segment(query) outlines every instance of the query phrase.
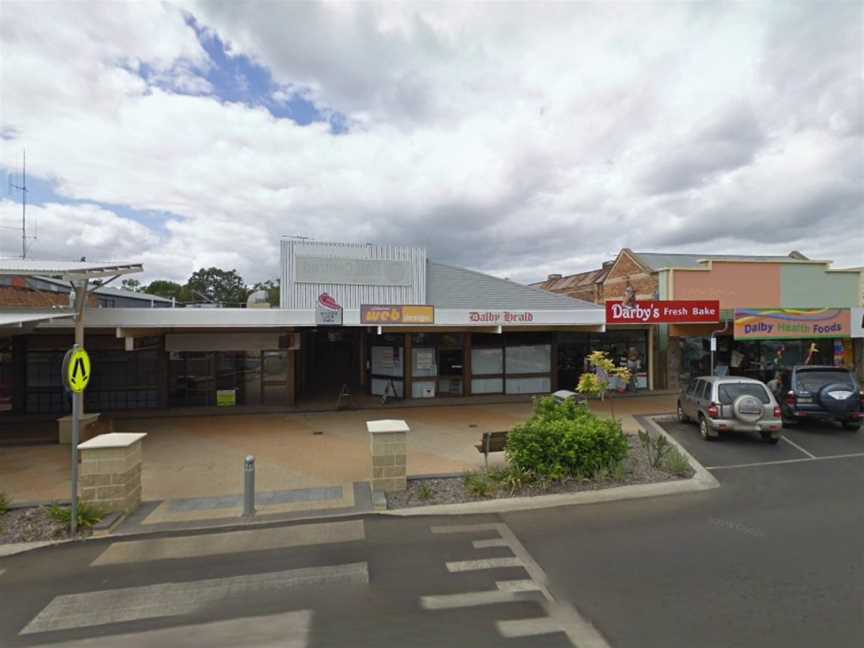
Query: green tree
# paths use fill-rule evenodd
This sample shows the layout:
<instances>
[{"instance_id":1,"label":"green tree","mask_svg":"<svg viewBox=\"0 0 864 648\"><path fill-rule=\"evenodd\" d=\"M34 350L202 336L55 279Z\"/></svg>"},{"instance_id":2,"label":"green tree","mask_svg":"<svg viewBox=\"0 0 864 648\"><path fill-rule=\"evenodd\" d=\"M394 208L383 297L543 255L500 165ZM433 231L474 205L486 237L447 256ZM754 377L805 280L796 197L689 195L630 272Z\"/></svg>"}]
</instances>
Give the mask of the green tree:
<instances>
[{"instance_id":1,"label":"green tree","mask_svg":"<svg viewBox=\"0 0 864 648\"><path fill-rule=\"evenodd\" d=\"M242 278L235 269L227 271L214 267L200 269L191 275L186 285L192 301L201 301L236 307L244 303L248 295L249 290Z\"/></svg>"},{"instance_id":2,"label":"green tree","mask_svg":"<svg viewBox=\"0 0 864 648\"><path fill-rule=\"evenodd\" d=\"M180 301L184 301L184 288L181 284L167 280L155 280L142 289L144 293L160 296L169 299L174 298Z\"/></svg>"},{"instance_id":3,"label":"green tree","mask_svg":"<svg viewBox=\"0 0 864 648\"><path fill-rule=\"evenodd\" d=\"M122 280L121 285L122 289L134 292L140 292L142 289L142 285L140 281L136 279L132 278L127 278Z\"/></svg>"}]
</instances>

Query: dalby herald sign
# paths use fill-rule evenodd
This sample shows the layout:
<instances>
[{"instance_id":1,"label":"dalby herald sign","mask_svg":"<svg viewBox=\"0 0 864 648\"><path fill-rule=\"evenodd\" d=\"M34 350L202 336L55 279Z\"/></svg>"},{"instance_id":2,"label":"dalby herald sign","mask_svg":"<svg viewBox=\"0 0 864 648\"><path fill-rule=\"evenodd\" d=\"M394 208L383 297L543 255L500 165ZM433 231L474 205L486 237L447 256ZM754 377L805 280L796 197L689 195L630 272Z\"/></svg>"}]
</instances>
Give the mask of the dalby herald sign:
<instances>
[{"instance_id":1,"label":"dalby herald sign","mask_svg":"<svg viewBox=\"0 0 864 648\"><path fill-rule=\"evenodd\" d=\"M720 306L718 300L668 300L664 301L636 301L627 305L619 301L606 301L606 324L658 324L673 323L677 324L716 323L720 322Z\"/></svg>"}]
</instances>

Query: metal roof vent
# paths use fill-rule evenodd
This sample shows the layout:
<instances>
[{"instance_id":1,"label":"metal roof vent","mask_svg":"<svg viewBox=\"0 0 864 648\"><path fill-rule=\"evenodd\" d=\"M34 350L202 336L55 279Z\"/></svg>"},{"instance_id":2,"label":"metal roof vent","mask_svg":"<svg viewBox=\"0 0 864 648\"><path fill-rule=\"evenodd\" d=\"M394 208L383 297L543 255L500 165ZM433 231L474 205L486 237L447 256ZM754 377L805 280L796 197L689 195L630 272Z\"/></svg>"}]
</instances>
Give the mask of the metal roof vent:
<instances>
[{"instance_id":1,"label":"metal roof vent","mask_svg":"<svg viewBox=\"0 0 864 648\"><path fill-rule=\"evenodd\" d=\"M251 293L247 299L247 303L246 304L247 308L269 308L272 306L270 305L267 291L259 290Z\"/></svg>"}]
</instances>

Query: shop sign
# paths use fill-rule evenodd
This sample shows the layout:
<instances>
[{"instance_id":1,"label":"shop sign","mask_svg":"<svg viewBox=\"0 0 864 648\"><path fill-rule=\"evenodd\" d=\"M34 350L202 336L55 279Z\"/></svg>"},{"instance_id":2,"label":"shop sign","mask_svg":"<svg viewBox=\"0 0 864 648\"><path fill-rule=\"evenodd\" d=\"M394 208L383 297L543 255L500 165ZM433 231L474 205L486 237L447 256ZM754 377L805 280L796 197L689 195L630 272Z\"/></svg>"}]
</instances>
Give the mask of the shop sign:
<instances>
[{"instance_id":1,"label":"shop sign","mask_svg":"<svg viewBox=\"0 0 864 648\"><path fill-rule=\"evenodd\" d=\"M679 324L716 323L720 321L720 305L718 300L667 300L663 301L637 301L626 304L620 301L606 301L606 324L657 324L674 323Z\"/></svg>"},{"instance_id":2,"label":"shop sign","mask_svg":"<svg viewBox=\"0 0 864 648\"><path fill-rule=\"evenodd\" d=\"M734 332L735 339L789 339L812 338L842 338L850 336L850 309L824 308L822 309L735 309Z\"/></svg>"},{"instance_id":3,"label":"shop sign","mask_svg":"<svg viewBox=\"0 0 864 648\"><path fill-rule=\"evenodd\" d=\"M856 338L860 338L864 337L864 308L853 308L851 311L851 337Z\"/></svg>"},{"instance_id":4,"label":"shop sign","mask_svg":"<svg viewBox=\"0 0 864 648\"><path fill-rule=\"evenodd\" d=\"M342 307L327 293L325 292L319 295L318 301L316 307L316 325L327 326L337 326L342 325L343 319Z\"/></svg>"},{"instance_id":5,"label":"shop sign","mask_svg":"<svg viewBox=\"0 0 864 648\"><path fill-rule=\"evenodd\" d=\"M482 323L498 325L499 324L508 324L529 323L534 321L536 315L531 311L470 311L468 316L471 323Z\"/></svg>"},{"instance_id":6,"label":"shop sign","mask_svg":"<svg viewBox=\"0 0 864 648\"><path fill-rule=\"evenodd\" d=\"M216 390L216 402L218 407L232 407L236 406L236 390L233 389Z\"/></svg>"},{"instance_id":7,"label":"shop sign","mask_svg":"<svg viewBox=\"0 0 864 648\"><path fill-rule=\"evenodd\" d=\"M381 325L386 324L433 324L435 320L434 306L424 305L361 305L361 324Z\"/></svg>"}]
</instances>

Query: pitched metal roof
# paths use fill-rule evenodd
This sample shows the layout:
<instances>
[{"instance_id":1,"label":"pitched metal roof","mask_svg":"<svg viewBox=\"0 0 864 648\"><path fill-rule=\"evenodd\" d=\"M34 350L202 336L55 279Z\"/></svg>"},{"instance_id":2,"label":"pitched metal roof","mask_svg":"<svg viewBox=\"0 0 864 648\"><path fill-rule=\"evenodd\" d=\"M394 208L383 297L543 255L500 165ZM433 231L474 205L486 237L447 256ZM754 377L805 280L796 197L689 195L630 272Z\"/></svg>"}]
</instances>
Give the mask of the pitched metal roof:
<instances>
[{"instance_id":1,"label":"pitched metal roof","mask_svg":"<svg viewBox=\"0 0 864 648\"><path fill-rule=\"evenodd\" d=\"M140 263L51 261L11 258L13 259L0 259L0 275L37 276L51 277L61 279L74 279L97 278L140 272L144 270Z\"/></svg>"},{"instance_id":2,"label":"pitched metal roof","mask_svg":"<svg viewBox=\"0 0 864 648\"><path fill-rule=\"evenodd\" d=\"M538 288L523 285L471 270L429 261L427 268L427 302L437 308L458 309L490 309L566 310L599 309L602 308L592 303L558 294L548 292Z\"/></svg>"},{"instance_id":3,"label":"pitched metal roof","mask_svg":"<svg viewBox=\"0 0 864 648\"><path fill-rule=\"evenodd\" d=\"M778 262L787 261L806 261L806 259L789 255L768 256L762 255L739 255L717 254L687 254L640 252L632 252L645 266L657 270L671 267L686 268L704 267L700 261L707 260L742 261L773 261Z\"/></svg>"}]
</instances>

